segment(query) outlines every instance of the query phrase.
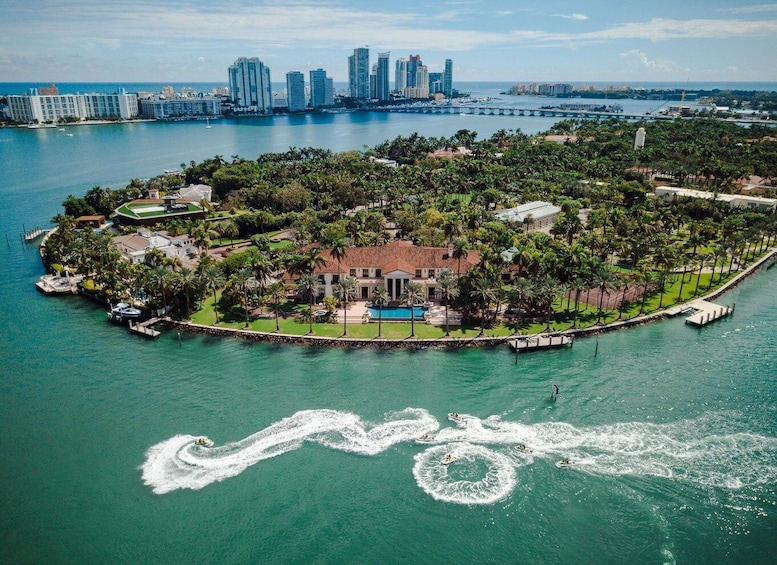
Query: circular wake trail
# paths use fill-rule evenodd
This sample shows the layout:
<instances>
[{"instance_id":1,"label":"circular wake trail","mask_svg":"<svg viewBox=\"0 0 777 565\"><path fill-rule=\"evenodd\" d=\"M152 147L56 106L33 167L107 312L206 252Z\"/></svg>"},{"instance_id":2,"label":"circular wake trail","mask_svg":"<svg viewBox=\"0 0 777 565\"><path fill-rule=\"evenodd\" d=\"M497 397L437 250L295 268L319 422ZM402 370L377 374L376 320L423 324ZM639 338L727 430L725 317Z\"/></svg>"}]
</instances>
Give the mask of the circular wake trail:
<instances>
[{"instance_id":1,"label":"circular wake trail","mask_svg":"<svg viewBox=\"0 0 777 565\"><path fill-rule=\"evenodd\" d=\"M426 410L409 408L403 411L388 414L386 422L377 424L365 423L356 414L326 409L300 411L242 440L219 447L205 448L193 444L197 436L177 435L151 447L141 468L143 481L158 494L186 488L196 490L214 482L238 475L248 467L258 462L298 448L306 441L313 441L339 450L369 455L377 454L394 444L411 440L423 433L436 430L440 425Z\"/></svg>"}]
</instances>

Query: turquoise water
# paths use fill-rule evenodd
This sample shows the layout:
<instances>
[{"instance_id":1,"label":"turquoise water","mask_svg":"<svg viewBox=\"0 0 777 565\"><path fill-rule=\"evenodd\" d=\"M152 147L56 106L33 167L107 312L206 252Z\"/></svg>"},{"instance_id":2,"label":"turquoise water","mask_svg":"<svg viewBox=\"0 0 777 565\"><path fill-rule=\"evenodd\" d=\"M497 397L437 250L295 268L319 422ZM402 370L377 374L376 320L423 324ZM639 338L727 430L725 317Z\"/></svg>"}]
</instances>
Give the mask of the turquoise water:
<instances>
[{"instance_id":1,"label":"turquoise water","mask_svg":"<svg viewBox=\"0 0 777 565\"><path fill-rule=\"evenodd\" d=\"M411 320L411 311L409 307L391 307L385 306L383 307L369 307L368 310L372 318L376 320L380 317L385 320ZM416 320L423 319L423 317L428 308L421 306L414 306L412 315Z\"/></svg>"},{"instance_id":2,"label":"turquoise water","mask_svg":"<svg viewBox=\"0 0 777 565\"><path fill-rule=\"evenodd\" d=\"M456 351L366 351L266 345L169 332L150 342L108 322L103 308L76 297L46 298L32 287L42 271L36 249L19 242L20 227L45 223L68 193L80 194L93 185L151 175L182 161L235 152L249 156L306 144L374 143L386 132L458 127L458 117L363 117L335 116L332 125L279 123L279 131L259 123L209 129L192 124L85 127L63 142L54 132L0 130L1 193L0 318L2 325L0 376L0 485L1 563L441 563L771 563L777 546L777 268L757 274L718 301L736 304L735 315L698 331L684 325L681 318L575 342L573 349L515 355L505 348ZM412 439L434 429L437 443L419 446ZM210 451L191 445L202 434L216 441ZM438 462L449 451L460 458L446 468ZM554 467L563 456L578 463L569 470ZM466 416L462 425L445 419L452 410ZM561 386L557 402L550 401L550 383ZM525 442L534 452L521 455L513 447Z\"/></svg>"}]
</instances>

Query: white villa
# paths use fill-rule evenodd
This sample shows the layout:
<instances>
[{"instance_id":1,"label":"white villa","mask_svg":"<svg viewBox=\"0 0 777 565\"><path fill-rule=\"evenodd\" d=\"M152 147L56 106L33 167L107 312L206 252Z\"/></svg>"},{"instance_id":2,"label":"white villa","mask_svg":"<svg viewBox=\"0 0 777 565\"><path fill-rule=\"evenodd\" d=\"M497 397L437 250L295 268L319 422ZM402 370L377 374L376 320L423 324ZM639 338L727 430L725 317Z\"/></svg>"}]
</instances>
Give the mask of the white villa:
<instances>
[{"instance_id":1,"label":"white villa","mask_svg":"<svg viewBox=\"0 0 777 565\"><path fill-rule=\"evenodd\" d=\"M526 227L527 231L537 230L551 227L555 224L562 209L550 203L542 201L534 201L513 208L500 210L495 211L495 216L500 220L513 223L522 224Z\"/></svg>"},{"instance_id":2,"label":"white villa","mask_svg":"<svg viewBox=\"0 0 777 565\"><path fill-rule=\"evenodd\" d=\"M737 194L726 194L710 192L677 187L660 186L655 189L655 197L659 197L666 201L670 201L680 198L698 198L710 200L714 199L719 201L728 203L730 206L748 208L757 211L773 211L777 209L777 199L768 198L756 196Z\"/></svg>"},{"instance_id":3,"label":"white villa","mask_svg":"<svg viewBox=\"0 0 777 565\"><path fill-rule=\"evenodd\" d=\"M198 250L194 245L191 235L171 236L165 231L156 232L145 229L139 229L135 234L115 236L112 241L125 260L133 264L144 262L148 251L152 249L157 249L170 259L179 259L183 261L190 261L198 256Z\"/></svg>"}]
</instances>

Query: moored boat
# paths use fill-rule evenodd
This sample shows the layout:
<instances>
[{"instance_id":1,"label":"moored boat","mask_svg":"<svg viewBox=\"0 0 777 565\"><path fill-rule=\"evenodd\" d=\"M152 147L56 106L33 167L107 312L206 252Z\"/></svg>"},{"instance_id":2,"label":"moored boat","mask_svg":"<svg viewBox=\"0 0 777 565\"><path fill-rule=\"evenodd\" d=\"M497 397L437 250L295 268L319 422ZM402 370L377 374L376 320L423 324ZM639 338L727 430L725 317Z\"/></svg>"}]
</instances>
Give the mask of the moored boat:
<instances>
[{"instance_id":1,"label":"moored boat","mask_svg":"<svg viewBox=\"0 0 777 565\"><path fill-rule=\"evenodd\" d=\"M126 320L137 320L142 316L142 312L140 309L133 307L127 303L121 302L112 307L108 314L111 319L117 321L122 322Z\"/></svg>"}]
</instances>

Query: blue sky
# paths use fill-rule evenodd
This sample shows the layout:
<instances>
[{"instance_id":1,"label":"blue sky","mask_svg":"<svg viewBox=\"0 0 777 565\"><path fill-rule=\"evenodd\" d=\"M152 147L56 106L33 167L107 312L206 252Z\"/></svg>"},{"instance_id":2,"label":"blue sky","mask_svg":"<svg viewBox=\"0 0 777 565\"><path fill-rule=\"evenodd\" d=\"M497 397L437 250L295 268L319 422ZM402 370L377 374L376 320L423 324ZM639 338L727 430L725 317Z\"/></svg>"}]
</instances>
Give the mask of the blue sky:
<instances>
[{"instance_id":1,"label":"blue sky","mask_svg":"<svg viewBox=\"0 0 777 565\"><path fill-rule=\"evenodd\" d=\"M685 81L777 81L777 5L715 0L642 0L510 2L471 0L443 1L373 0L204 0L3 0L0 10L0 82L227 82L227 68L238 56L258 57L271 68L273 81L282 82L287 71L323 68L337 81L347 80L347 58L355 47L369 46L373 62L379 51L391 51L391 81L394 59L418 53L431 72L442 71L446 57L454 60L454 81L610 81L614 82Z\"/></svg>"}]
</instances>

